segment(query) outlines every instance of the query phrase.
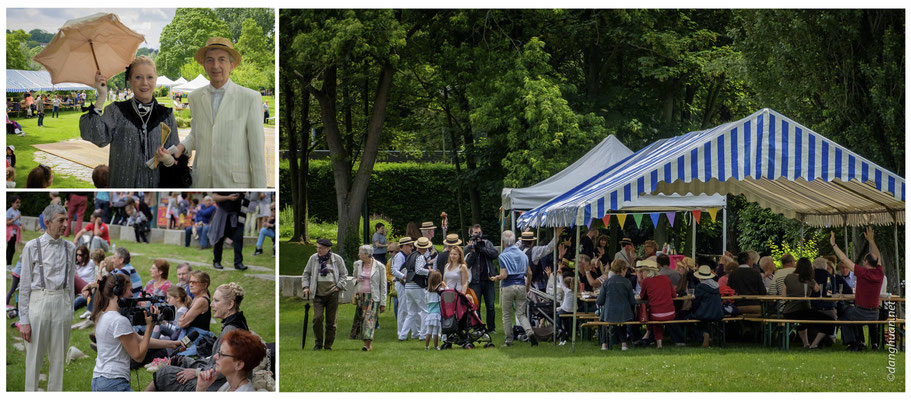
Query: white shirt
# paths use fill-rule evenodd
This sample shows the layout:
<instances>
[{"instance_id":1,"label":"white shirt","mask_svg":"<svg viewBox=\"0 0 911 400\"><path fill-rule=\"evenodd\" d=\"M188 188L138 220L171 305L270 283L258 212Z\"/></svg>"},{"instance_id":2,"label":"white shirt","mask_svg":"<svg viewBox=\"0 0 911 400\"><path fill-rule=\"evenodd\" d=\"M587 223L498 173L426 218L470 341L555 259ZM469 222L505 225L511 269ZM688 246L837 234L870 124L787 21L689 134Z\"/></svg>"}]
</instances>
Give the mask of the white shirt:
<instances>
[{"instance_id":1,"label":"white shirt","mask_svg":"<svg viewBox=\"0 0 911 400\"><path fill-rule=\"evenodd\" d=\"M86 283L93 283L95 280L95 266L93 261L89 259L89 262L85 266L79 267L77 266L76 270L76 274Z\"/></svg>"},{"instance_id":2,"label":"white shirt","mask_svg":"<svg viewBox=\"0 0 911 400\"><path fill-rule=\"evenodd\" d=\"M217 114L218 110L225 93L225 85L217 89L210 85L207 89L212 93L212 111L213 119Z\"/></svg>"},{"instance_id":3,"label":"white shirt","mask_svg":"<svg viewBox=\"0 0 911 400\"><path fill-rule=\"evenodd\" d=\"M112 379L121 378L130 379L130 357L120 340L121 336L133 334L133 330L128 319L115 311L104 311L98 318L95 330L97 342L97 356L92 378L101 377Z\"/></svg>"},{"instance_id":4,"label":"white shirt","mask_svg":"<svg viewBox=\"0 0 911 400\"><path fill-rule=\"evenodd\" d=\"M71 303L74 297L75 256L75 245L61 236L57 241L46 233L38 238L27 242L21 255L22 269L20 284L20 293L19 308L21 324L30 324L29 315L29 302L31 291L44 289L51 290L68 289L68 293ZM38 266L38 249L36 241L41 241L42 253L44 265L45 282L42 282Z\"/></svg>"}]
</instances>

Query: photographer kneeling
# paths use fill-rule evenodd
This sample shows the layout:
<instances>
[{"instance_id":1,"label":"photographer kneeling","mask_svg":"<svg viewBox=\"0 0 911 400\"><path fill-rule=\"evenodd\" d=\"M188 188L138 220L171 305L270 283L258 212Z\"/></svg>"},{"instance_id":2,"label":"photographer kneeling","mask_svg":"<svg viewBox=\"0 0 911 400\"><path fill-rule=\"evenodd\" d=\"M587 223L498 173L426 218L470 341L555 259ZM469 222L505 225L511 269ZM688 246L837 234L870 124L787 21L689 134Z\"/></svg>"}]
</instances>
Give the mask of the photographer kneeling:
<instances>
[{"instance_id":1,"label":"photographer kneeling","mask_svg":"<svg viewBox=\"0 0 911 400\"><path fill-rule=\"evenodd\" d=\"M177 348L181 344L177 341L152 339L151 336L155 321L154 313L158 311L152 308L152 314L145 313L145 321L146 327L144 335L140 337L132 328L130 319L120 313L118 298L132 298L130 279L125 274L105 274L99 284L100 295L96 294L91 318L96 324L95 333L97 340L97 356L91 386L92 391L131 391L129 378L130 370L130 359L140 361L144 359L149 348Z\"/></svg>"},{"instance_id":2,"label":"photographer kneeling","mask_svg":"<svg viewBox=\"0 0 911 400\"><path fill-rule=\"evenodd\" d=\"M211 306L212 315L216 318L222 319L223 328L212 348L211 356L195 360L188 357L178 358L179 362L172 361L172 365L164 366L154 373L153 380L145 390L149 391L195 391L197 387L197 379L203 371L210 370L216 367L218 357L214 356L220 352L223 339L227 333L236 330L249 330L244 315L239 309L244 296L244 288L233 282L221 285L215 290ZM226 381L225 375L217 374L216 379L210 383L209 389L215 390L221 387ZM227 357L227 352L223 352Z\"/></svg>"}]
</instances>

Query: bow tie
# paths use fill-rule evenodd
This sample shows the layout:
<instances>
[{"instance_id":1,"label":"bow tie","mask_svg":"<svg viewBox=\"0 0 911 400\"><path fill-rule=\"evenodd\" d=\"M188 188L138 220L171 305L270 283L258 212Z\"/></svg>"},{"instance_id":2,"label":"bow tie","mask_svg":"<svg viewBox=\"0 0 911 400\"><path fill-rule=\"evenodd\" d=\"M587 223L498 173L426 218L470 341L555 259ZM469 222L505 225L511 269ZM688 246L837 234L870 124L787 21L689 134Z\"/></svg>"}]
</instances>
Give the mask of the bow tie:
<instances>
[{"instance_id":1,"label":"bow tie","mask_svg":"<svg viewBox=\"0 0 911 400\"><path fill-rule=\"evenodd\" d=\"M56 239L54 239L50 236L48 236L48 241L47 239L48 244L51 244L58 245L62 244L65 240L62 235L60 238Z\"/></svg>"},{"instance_id":2,"label":"bow tie","mask_svg":"<svg viewBox=\"0 0 911 400\"><path fill-rule=\"evenodd\" d=\"M223 87L217 89L210 85L210 86L207 87L209 93L212 94L216 94L216 93L220 94L224 93L225 89L225 86L221 86Z\"/></svg>"}]
</instances>

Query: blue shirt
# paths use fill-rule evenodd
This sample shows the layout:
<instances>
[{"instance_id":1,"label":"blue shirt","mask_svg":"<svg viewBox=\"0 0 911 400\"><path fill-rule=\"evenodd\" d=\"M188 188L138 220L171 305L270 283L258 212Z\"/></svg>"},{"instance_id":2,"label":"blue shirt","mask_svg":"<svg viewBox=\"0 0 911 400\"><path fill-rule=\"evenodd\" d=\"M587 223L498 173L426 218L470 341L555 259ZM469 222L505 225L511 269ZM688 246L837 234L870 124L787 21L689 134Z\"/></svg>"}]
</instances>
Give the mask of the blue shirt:
<instances>
[{"instance_id":1,"label":"blue shirt","mask_svg":"<svg viewBox=\"0 0 911 400\"><path fill-rule=\"evenodd\" d=\"M17 217L17 216L21 216L21 212L12 208L9 208L6 212L6 218L11 220ZM11 223L14 225L21 226L21 218Z\"/></svg>"},{"instance_id":2,"label":"blue shirt","mask_svg":"<svg viewBox=\"0 0 911 400\"><path fill-rule=\"evenodd\" d=\"M96 192L95 199L97 201L104 201L109 202L110 198L109 196L109 192L99 191L101 192Z\"/></svg>"},{"instance_id":3,"label":"blue shirt","mask_svg":"<svg viewBox=\"0 0 911 400\"><path fill-rule=\"evenodd\" d=\"M142 282L141 278L135 268L131 264L127 264L122 268L114 271L114 273L118 273L127 275L130 277L131 285L131 291L136 298L141 292L143 288Z\"/></svg>"},{"instance_id":4,"label":"blue shirt","mask_svg":"<svg viewBox=\"0 0 911 400\"><path fill-rule=\"evenodd\" d=\"M525 277L528 266L528 258L517 246L513 245L501 252L498 258L501 269L506 269L507 277L503 282L502 287L525 284Z\"/></svg>"},{"instance_id":5,"label":"blue shirt","mask_svg":"<svg viewBox=\"0 0 911 400\"><path fill-rule=\"evenodd\" d=\"M195 214L194 221L197 222L201 222L205 224L209 224L214 213L216 209L216 205L211 205L208 207L201 207L199 211Z\"/></svg>"},{"instance_id":6,"label":"blue shirt","mask_svg":"<svg viewBox=\"0 0 911 400\"><path fill-rule=\"evenodd\" d=\"M374 243L378 243L383 245L387 244L387 240L385 235L380 234L379 232L374 232L372 239ZM387 247L375 247L373 254L387 254Z\"/></svg>"}]
</instances>

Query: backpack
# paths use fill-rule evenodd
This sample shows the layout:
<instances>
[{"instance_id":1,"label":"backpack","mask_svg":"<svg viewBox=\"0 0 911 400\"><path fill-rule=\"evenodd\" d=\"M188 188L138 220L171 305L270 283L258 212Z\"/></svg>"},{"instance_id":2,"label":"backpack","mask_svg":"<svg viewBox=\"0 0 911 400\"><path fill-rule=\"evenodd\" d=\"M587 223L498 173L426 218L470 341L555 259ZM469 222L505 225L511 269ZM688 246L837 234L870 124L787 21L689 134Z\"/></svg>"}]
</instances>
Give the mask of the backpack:
<instances>
[{"instance_id":1,"label":"backpack","mask_svg":"<svg viewBox=\"0 0 911 400\"><path fill-rule=\"evenodd\" d=\"M413 251L406 259L405 266L406 272L406 282L413 282L423 289L426 289L427 285L427 276L422 275L418 275L415 273L416 265L416 261L417 257L422 257L422 255L416 251Z\"/></svg>"}]
</instances>

